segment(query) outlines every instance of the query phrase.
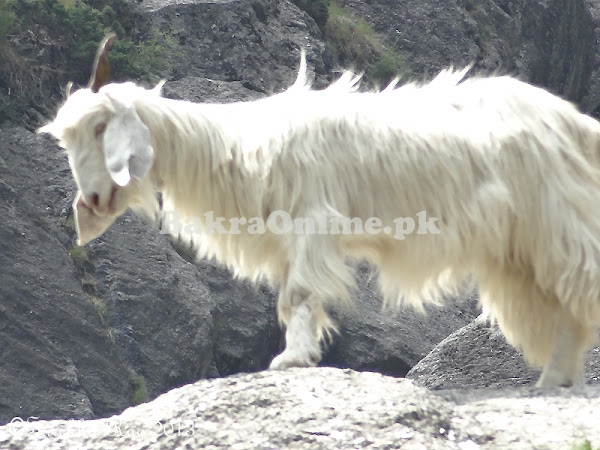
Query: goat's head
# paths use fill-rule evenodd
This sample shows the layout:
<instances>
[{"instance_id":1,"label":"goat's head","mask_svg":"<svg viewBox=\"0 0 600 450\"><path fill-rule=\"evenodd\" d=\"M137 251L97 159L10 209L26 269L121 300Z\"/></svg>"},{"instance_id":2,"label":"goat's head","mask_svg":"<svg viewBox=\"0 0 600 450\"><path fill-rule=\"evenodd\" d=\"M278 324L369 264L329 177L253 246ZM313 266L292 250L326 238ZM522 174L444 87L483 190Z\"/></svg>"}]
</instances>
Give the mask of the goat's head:
<instances>
[{"instance_id":1,"label":"goat's head","mask_svg":"<svg viewBox=\"0 0 600 450\"><path fill-rule=\"evenodd\" d=\"M149 131L136 112L135 101L140 95L157 95L155 90L148 91L131 83L105 85L109 76L108 49L116 36L113 32L103 40L98 49L90 81L87 87L71 93L71 88L67 87L67 99L53 121L40 129L39 133L49 133L56 137L67 153L72 172L78 187L78 192L73 205L78 236L78 243L82 245L101 235L128 207L136 204L147 205L152 188L147 176L154 162L154 152Z\"/></svg>"}]
</instances>

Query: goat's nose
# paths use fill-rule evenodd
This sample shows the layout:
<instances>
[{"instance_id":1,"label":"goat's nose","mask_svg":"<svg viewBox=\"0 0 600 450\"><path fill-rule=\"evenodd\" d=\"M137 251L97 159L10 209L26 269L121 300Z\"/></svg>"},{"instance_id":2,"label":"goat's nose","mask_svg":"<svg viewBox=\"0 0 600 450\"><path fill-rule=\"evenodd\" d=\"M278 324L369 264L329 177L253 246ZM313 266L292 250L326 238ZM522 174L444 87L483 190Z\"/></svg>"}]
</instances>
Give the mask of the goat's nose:
<instances>
[{"instance_id":1,"label":"goat's nose","mask_svg":"<svg viewBox=\"0 0 600 450\"><path fill-rule=\"evenodd\" d=\"M97 193L92 193L89 198L90 198L90 205L89 205L92 209L96 209L98 208L100 203L99 194Z\"/></svg>"},{"instance_id":2,"label":"goat's nose","mask_svg":"<svg viewBox=\"0 0 600 450\"><path fill-rule=\"evenodd\" d=\"M100 197L98 193L94 192L93 193L85 195L82 194L79 200L79 202L86 206L88 208L94 211L98 210L99 209L100 201Z\"/></svg>"}]
</instances>

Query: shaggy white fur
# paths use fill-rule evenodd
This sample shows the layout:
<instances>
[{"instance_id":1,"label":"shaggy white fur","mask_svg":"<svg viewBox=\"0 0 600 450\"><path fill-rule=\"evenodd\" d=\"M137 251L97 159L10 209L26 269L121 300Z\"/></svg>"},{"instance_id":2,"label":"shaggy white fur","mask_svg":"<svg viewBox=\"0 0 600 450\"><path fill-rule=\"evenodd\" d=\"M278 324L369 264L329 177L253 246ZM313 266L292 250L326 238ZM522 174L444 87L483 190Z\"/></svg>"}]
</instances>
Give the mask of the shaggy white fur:
<instances>
[{"instance_id":1,"label":"shaggy white fur","mask_svg":"<svg viewBox=\"0 0 600 450\"><path fill-rule=\"evenodd\" d=\"M178 211L183 221L194 218L206 226L204 213L213 212L213 218L261 218L266 222L272 211L285 211L293 218L316 218L321 214L343 218L380 218L383 227L395 228L394 218L413 217L424 210L435 222L441 233L409 234L402 241L387 233L371 234L250 234L244 226L239 234L187 234L202 256L213 257L250 279L265 277L280 288L278 315L287 328L285 351L273 360L272 368L316 365L321 356L319 341L334 328L323 307L329 301L347 300L355 277L345 258L366 258L378 267L382 293L388 302L420 306L458 288L471 275L478 282L484 311L496 320L510 342L521 350L531 364L544 367L539 386L571 385L582 380L584 354L594 341L600 321L600 124L563 100L543 90L508 77L463 79L466 72L445 71L428 84L391 85L380 93L355 93L359 78L348 73L326 90L312 91L306 83L304 62L297 83L285 92L262 100L229 104L197 104L160 97L160 86L150 91L131 83L106 85L96 93L83 88L69 97L54 121L40 130L54 134L66 150L80 191L75 203L81 245L98 236L130 206L153 214L156 210L155 190L162 192L165 210Z\"/></svg>"}]
</instances>

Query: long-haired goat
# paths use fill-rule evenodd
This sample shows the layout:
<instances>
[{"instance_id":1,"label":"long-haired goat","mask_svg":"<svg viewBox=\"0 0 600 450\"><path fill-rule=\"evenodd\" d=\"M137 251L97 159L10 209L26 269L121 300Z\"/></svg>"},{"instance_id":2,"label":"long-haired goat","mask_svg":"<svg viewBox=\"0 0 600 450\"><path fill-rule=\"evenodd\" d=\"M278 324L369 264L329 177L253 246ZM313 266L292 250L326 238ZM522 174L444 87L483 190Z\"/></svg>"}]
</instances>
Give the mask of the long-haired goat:
<instances>
[{"instance_id":1,"label":"long-haired goat","mask_svg":"<svg viewBox=\"0 0 600 450\"><path fill-rule=\"evenodd\" d=\"M195 223L218 230L190 236L200 255L214 257L247 278L264 277L280 288L278 314L286 328L286 349L271 363L271 368L316 365L321 357L320 341L333 327L325 311L326 302L348 299L355 276L345 257L366 258L378 267L381 290L387 301L422 306L472 276L478 281L482 306L530 363L544 367L539 386L569 386L582 380L585 352L594 342L600 321L600 124L577 110L573 105L545 91L508 77L463 79L466 72L444 71L428 85L391 86L379 93L356 93L357 78L348 73L326 90L313 91L306 85L304 56L297 82L286 92L256 101L227 104L197 104L160 97L160 86L150 91L131 83L105 85L108 74L107 49L114 35L101 43L90 85L70 95L53 121L39 130L53 134L65 148L79 189L74 205L80 245L102 234L127 207L157 213L156 190L162 193L165 210L177 211L182 223ZM251 232L249 218L268 222L272 212L283 211L292 219L327 219L326 228L315 232ZM357 219L380 227L372 233L336 232L333 219ZM225 234L216 224L233 224L232 220L246 226ZM423 220L417 233L411 233L416 216ZM281 228L284 214L270 224Z\"/></svg>"}]
</instances>

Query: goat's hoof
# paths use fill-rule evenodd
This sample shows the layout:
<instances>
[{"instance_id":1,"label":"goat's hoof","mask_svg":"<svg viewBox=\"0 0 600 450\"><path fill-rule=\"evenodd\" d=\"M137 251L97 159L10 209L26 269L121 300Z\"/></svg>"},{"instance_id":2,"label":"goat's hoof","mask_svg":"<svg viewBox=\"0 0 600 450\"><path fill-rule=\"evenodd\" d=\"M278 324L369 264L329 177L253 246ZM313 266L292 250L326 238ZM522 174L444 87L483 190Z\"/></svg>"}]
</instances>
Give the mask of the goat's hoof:
<instances>
[{"instance_id":1,"label":"goat's hoof","mask_svg":"<svg viewBox=\"0 0 600 450\"><path fill-rule=\"evenodd\" d=\"M543 374L540 378L536 384L537 388L547 389L560 387L565 388L571 388L581 384L585 384L585 378L576 377L560 376L560 374L554 374L554 376L548 376Z\"/></svg>"},{"instance_id":2,"label":"goat's hoof","mask_svg":"<svg viewBox=\"0 0 600 450\"><path fill-rule=\"evenodd\" d=\"M276 357L274 359L271 363L269 369L272 370L283 370L295 367L315 367L320 360L320 356L286 350Z\"/></svg>"}]
</instances>

